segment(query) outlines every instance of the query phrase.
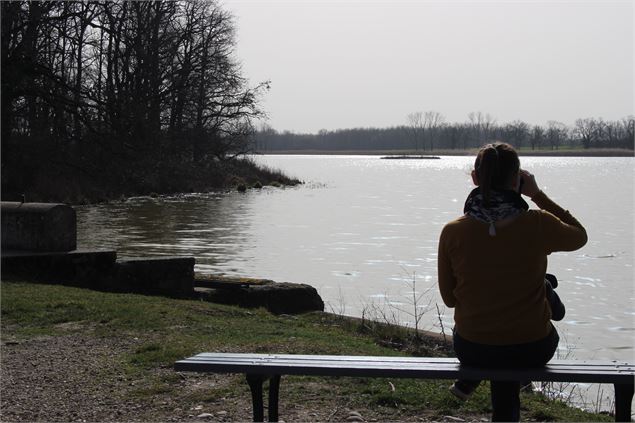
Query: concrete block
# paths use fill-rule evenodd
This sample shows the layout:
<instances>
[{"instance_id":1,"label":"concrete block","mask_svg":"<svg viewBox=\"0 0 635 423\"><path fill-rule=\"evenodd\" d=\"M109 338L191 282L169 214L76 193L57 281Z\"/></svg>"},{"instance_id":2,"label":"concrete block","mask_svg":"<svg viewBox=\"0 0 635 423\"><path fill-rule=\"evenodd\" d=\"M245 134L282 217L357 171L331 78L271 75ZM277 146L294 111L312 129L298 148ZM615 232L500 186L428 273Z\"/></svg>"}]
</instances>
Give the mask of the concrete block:
<instances>
[{"instance_id":1,"label":"concrete block","mask_svg":"<svg viewBox=\"0 0 635 423\"><path fill-rule=\"evenodd\" d=\"M244 307L259 307L264 306L266 309L275 314L296 314L311 311L324 311L324 304L316 289L310 285L280 282L271 284L250 286L246 294L238 304Z\"/></svg>"},{"instance_id":2,"label":"concrete block","mask_svg":"<svg viewBox=\"0 0 635 423\"><path fill-rule=\"evenodd\" d=\"M46 251L53 252L70 251L76 249L77 239L76 213L72 207L63 204L42 203L0 202L1 222L1 245L3 250L25 250L42 252Z\"/></svg>"},{"instance_id":3,"label":"concrete block","mask_svg":"<svg viewBox=\"0 0 635 423\"><path fill-rule=\"evenodd\" d=\"M19 251L3 251L1 260L3 277L15 277L44 282L92 288L100 288L107 283L103 282L111 275L116 261L116 251L75 250L71 252L38 253Z\"/></svg>"},{"instance_id":4,"label":"concrete block","mask_svg":"<svg viewBox=\"0 0 635 423\"><path fill-rule=\"evenodd\" d=\"M194 295L193 285L195 257L160 257L158 258L150 258L128 259L118 261L116 265L115 278L115 288L122 291L176 297L190 297Z\"/></svg>"},{"instance_id":5,"label":"concrete block","mask_svg":"<svg viewBox=\"0 0 635 423\"><path fill-rule=\"evenodd\" d=\"M250 308L263 307L275 314L295 314L313 311L324 311L324 303L315 288L309 285L284 282L278 282L262 279L240 278L221 276L216 276L212 279L197 279L193 282L196 288L204 288L203 295L209 301L227 304L232 304Z\"/></svg>"}]
</instances>

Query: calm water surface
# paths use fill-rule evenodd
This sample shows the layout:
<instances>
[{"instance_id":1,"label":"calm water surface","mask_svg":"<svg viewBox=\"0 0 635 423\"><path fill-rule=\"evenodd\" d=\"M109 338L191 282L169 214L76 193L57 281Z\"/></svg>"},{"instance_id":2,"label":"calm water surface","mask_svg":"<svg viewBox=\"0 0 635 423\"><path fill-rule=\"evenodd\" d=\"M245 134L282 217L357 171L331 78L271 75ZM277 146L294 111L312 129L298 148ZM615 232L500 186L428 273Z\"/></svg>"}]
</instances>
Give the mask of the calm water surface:
<instances>
[{"instance_id":1,"label":"calm water surface","mask_svg":"<svg viewBox=\"0 0 635 423\"><path fill-rule=\"evenodd\" d=\"M277 168L307 183L296 188L252 190L246 193L206 194L157 199L138 198L119 203L83 207L78 210L80 248L117 248L120 257L160 255L195 255L197 273L258 277L311 284L317 288L331 311L358 316L375 308L395 312L403 324L412 324L412 280L418 293L425 293L418 312L425 312L423 328L440 331L437 303L445 330L452 327L452 311L445 309L436 291L437 240L443 224L461 214L464 199L472 188L469 171L473 161L472 157L444 157L440 160L381 160L375 156L264 156L255 158L258 162ZM633 339L635 327L633 272L633 235L634 213L633 192L634 158L580 158L522 157L522 166L535 174L540 186L557 202L571 211L587 228L590 242L579 252L552 254L548 269L560 278L559 293L568 308L565 320L556 324L563 338L561 354L580 358L633 360Z\"/></svg>"}]
</instances>

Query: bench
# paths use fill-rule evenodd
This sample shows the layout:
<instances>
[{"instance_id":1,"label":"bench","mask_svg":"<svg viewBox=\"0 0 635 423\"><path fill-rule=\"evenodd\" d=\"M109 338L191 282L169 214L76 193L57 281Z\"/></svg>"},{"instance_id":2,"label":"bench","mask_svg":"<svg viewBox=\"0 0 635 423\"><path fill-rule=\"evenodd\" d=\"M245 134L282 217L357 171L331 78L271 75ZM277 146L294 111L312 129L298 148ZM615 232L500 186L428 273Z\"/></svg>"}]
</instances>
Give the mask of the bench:
<instances>
[{"instance_id":1,"label":"bench","mask_svg":"<svg viewBox=\"0 0 635 423\"><path fill-rule=\"evenodd\" d=\"M496 369L461 366L456 358L358 356L309 355L228 353L202 353L195 356L175 362L175 371L192 372L225 373L245 373L252 395L254 421L264 421L263 384L269 378L268 421L278 421L278 404L280 377L286 375L372 377L439 379L526 380L539 381L605 383L613 383L615 390L615 421L631 421L631 406L634 390L635 365L622 362L608 361L555 360L540 368L504 368Z\"/></svg>"}]
</instances>

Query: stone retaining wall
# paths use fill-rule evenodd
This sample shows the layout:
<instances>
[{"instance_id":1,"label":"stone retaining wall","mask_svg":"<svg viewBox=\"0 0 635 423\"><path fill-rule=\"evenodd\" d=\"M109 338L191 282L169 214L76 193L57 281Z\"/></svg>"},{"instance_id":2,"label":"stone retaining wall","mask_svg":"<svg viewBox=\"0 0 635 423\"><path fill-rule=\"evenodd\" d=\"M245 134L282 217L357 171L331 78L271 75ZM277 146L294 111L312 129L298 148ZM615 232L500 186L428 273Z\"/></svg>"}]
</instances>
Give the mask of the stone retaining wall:
<instances>
[{"instance_id":1,"label":"stone retaining wall","mask_svg":"<svg viewBox=\"0 0 635 423\"><path fill-rule=\"evenodd\" d=\"M7 277L45 283L66 285L112 292L135 293L183 298L194 297L196 294L193 288L195 259L191 257L164 257L144 259L116 260L117 255L115 251L74 251L65 253L2 252L2 266L3 280Z\"/></svg>"},{"instance_id":2,"label":"stone retaining wall","mask_svg":"<svg viewBox=\"0 0 635 423\"><path fill-rule=\"evenodd\" d=\"M165 257L118 260L116 251L76 251L77 228L75 211L69 206L61 204L0 202L2 225L2 236L1 261L3 278L14 278L39 282L67 285L106 291L136 293L184 298L193 297L201 294L194 290L195 285L205 287L205 281L195 281L194 274L195 257ZM212 301L234 304L245 307L264 307L274 313L298 313L324 309L324 304L314 287L303 284L281 283L253 279L237 284L225 277L223 280L207 280L207 287L213 289L203 296Z\"/></svg>"},{"instance_id":3,"label":"stone retaining wall","mask_svg":"<svg viewBox=\"0 0 635 423\"><path fill-rule=\"evenodd\" d=\"M167 295L173 297L193 297L195 293L193 287L195 257L160 257L158 258L150 258L128 259L117 262L114 272L114 286L123 291L151 294Z\"/></svg>"},{"instance_id":4,"label":"stone retaining wall","mask_svg":"<svg viewBox=\"0 0 635 423\"><path fill-rule=\"evenodd\" d=\"M76 249L77 230L76 223L76 214L73 208L65 204L36 203L0 202L1 236L2 249L13 250L44 251L52 252L69 251Z\"/></svg>"}]
</instances>

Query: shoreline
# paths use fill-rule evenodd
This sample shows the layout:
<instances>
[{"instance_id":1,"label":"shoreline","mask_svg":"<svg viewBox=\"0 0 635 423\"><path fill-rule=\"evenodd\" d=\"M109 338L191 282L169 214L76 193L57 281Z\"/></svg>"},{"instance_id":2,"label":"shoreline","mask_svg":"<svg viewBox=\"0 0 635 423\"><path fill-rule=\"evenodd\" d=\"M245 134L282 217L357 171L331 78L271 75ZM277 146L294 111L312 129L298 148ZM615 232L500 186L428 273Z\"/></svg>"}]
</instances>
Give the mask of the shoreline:
<instances>
[{"instance_id":1,"label":"shoreline","mask_svg":"<svg viewBox=\"0 0 635 423\"><path fill-rule=\"evenodd\" d=\"M455 150L414 151L410 150L280 150L259 152L253 153L256 155L339 155L372 156L407 155L446 156L475 156L479 149ZM635 157L635 151L623 149L572 149L550 150L526 150L522 149L517 151L521 157L526 156L561 157Z\"/></svg>"},{"instance_id":2,"label":"shoreline","mask_svg":"<svg viewBox=\"0 0 635 423\"><path fill-rule=\"evenodd\" d=\"M3 168L2 181L2 201L49 202L70 204L76 206L124 201L136 197L165 197L185 195L193 193L211 193L233 191L245 192L250 189L259 189L265 186L281 187L298 185L303 182L286 175L283 171L256 164L247 158L240 158L231 161L189 164L175 162L158 165L145 163L132 167L125 167L120 164L107 175L96 171L92 174L80 178L81 172L74 168L57 164L42 167L37 172L19 168L19 162Z\"/></svg>"},{"instance_id":3,"label":"shoreline","mask_svg":"<svg viewBox=\"0 0 635 423\"><path fill-rule=\"evenodd\" d=\"M274 315L262 309L248 309L199 301L130 294L107 293L57 285L33 284L17 280L2 280L3 327L1 345L3 355L2 370L12 383L3 385L3 418L12 421L35 421L44 416L53 421L85 420L90 421L187 421L206 419L210 421L250 421L251 400L242 375L203 375L173 372L173 361L204 351L395 356L447 356L448 352L440 342L430 339L416 339L402 331L383 332L383 328L329 313L317 312L295 315ZM491 417L488 388L483 385L468 402L459 402L450 394L446 380L396 380L352 378L288 377L285 381L280 413L288 421L346 421L353 411L365 421L484 421ZM608 415L592 414L536 393L522 393L523 421L611 421ZM405 348L400 340L419 341L417 349ZM102 392L112 392L108 401L102 401ZM38 385L36 392L25 388ZM67 361L69 354L77 358Z\"/></svg>"}]
</instances>

